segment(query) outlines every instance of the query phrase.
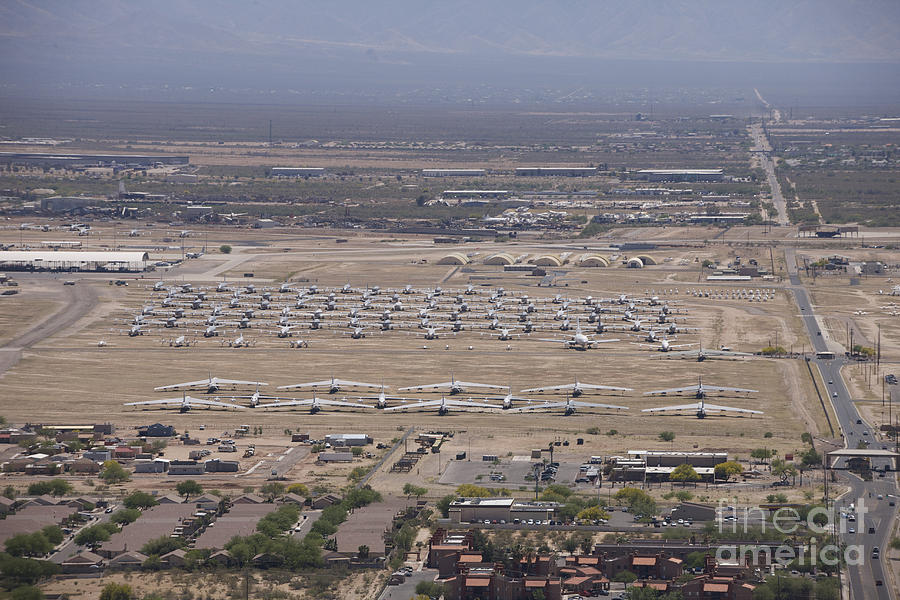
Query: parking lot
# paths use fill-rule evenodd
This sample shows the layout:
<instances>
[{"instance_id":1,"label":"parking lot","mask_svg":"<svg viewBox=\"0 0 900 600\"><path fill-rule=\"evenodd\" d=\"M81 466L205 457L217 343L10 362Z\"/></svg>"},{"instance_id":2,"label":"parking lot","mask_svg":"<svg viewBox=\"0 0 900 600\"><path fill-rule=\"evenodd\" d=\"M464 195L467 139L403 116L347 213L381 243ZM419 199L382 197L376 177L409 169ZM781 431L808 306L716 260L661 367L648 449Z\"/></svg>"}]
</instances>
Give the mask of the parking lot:
<instances>
[{"instance_id":1,"label":"parking lot","mask_svg":"<svg viewBox=\"0 0 900 600\"><path fill-rule=\"evenodd\" d=\"M451 485L474 484L486 487L496 487L517 488L521 486L534 487L534 480L535 464L542 464L525 457L515 457L511 460L505 459L498 463L476 460L450 461L441 476L440 483ZM547 467L541 467L544 474L540 484L544 486L555 483L586 489L593 487L593 483L587 482L575 483L582 474L580 468L582 463L562 462L558 466L555 474L544 470Z\"/></svg>"}]
</instances>

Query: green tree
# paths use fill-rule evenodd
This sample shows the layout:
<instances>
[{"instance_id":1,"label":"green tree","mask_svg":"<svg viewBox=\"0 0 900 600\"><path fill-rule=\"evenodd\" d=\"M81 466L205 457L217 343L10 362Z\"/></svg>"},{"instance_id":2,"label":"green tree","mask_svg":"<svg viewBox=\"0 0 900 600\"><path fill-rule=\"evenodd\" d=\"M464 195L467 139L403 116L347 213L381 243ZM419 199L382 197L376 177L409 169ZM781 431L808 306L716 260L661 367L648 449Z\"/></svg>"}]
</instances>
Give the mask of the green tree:
<instances>
[{"instance_id":1,"label":"green tree","mask_svg":"<svg viewBox=\"0 0 900 600\"><path fill-rule=\"evenodd\" d=\"M126 508L133 509L144 509L154 506L158 504L157 500L151 495L142 491L135 491L123 499L123 504Z\"/></svg>"},{"instance_id":2,"label":"green tree","mask_svg":"<svg viewBox=\"0 0 900 600\"><path fill-rule=\"evenodd\" d=\"M309 490L305 484L299 483L295 483L290 485L286 487L286 492L295 494L304 498L309 497Z\"/></svg>"},{"instance_id":3,"label":"green tree","mask_svg":"<svg viewBox=\"0 0 900 600\"><path fill-rule=\"evenodd\" d=\"M811 467L819 467L822 463L822 456L816 451L814 447L811 447L800 453L800 457L801 465L808 468Z\"/></svg>"},{"instance_id":4,"label":"green tree","mask_svg":"<svg viewBox=\"0 0 900 600\"><path fill-rule=\"evenodd\" d=\"M750 456L758 461L765 461L770 459L773 455L772 449L764 448L758 448L753 450L752 449Z\"/></svg>"},{"instance_id":5,"label":"green tree","mask_svg":"<svg viewBox=\"0 0 900 600\"><path fill-rule=\"evenodd\" d=\"M100 474L100 478L107 484L117 484L130 480L130 473L126 470L117 462L113 460L106 460L103 464Z\"/></svg>"},{"instance_id":6,"label":"green tree","mask_svg":"<svg viewBox=\"0 0 900 600\"><path fill-rule=\"evenodd\" d=\"M74 541L77 545L84 546L95 546L110 539L111 532L107 524L100 524L84 528L75 536ZM118 526L111 524L114 529Z\"/></svg>"},{"instance_id":7,"label":"green tree","mask_svg":"<svg viewBox=\"0 0 900 600\"><path fill-rule=\"evenodd\" d=\"M403 492L408 498L414 495L417 499L424 495L428 492L427 488L423 487L417 486L411 483L406 483L403 488Z\"/></svg>"},{"instance_id":8,"label":"green tree","mask_svg":"<svg viewBox=\"0 0 900 600\"><path fill-rule=\"evenodd\" d=\"M63 496L69 493L73 490L73 486L68 482L62 479L56 478L51 480L33 483L28 486L28 495L41 495L48 494L54 496Z\"/></svg>"},{"instance_id":9,"label":"green tree","mask_svg":"<svg viewBox=\"0 0 900 600\"><path fill-rule=\"evenodd\" d=\"M285 488L284 484L277 482L269 482L260 487L260 492L265 498L267 502L274 502L275 499L285 493Z\"/></svg>"},{"instance_id":10,"label":"green tree","mask_svg":"<svg viewBox=\"0 0 900 600\"><path fill-rule=\"evenodd\" d=\"M692 465L684 463L677 466L670 475L670 480L675 482L686 483L699 481L701 477Z\"/></svg>"},{"instance_id":11,"label":"green tree","mask_svg":"<svg viewBox=\"0 0 900 600\"><path fill-rule=\"evenodd\" d=\"M101 591L100 600L132 600L136 597L132 587L128 584L112 582L106 585Z\"/></svg>"},{"instance_id":12,"label":"green tree","mask_svg":"<svg viewBox=\"0 0 900 600\"><path fill-rule=\"evenodd\" d=\"M456 490L456 495L463 498L480 497L489 497L493 495L490 489L472 484L461 484Z\"/></svg>"},{"instance_id":13,"label":"green tree","mask_svg":"<svg viewBox=\"0 0 900 600\"><path fill-rule=\"evenodd\" d=\"M22 586L16 588L12 591L10 596L11 600L43 600L45 597L42 591L37 587L28 585Z\"/></svg>"},{"instance_id":14,"label":"green tree","mask_svg":"<svg viewBox=\"0 0 900 600\"><path fill-rule=\"evenodd\" d=\"M585 521L590 522L601 519L609 519L609 514L598 506L594 505L586 508L579 512L576 517L580 521Z\"/></svg>"},{"instance_id":15,"label":"green tree","mask_svg":"<svg viewBox=\"0 0 900 600\"><path fill-rule=\"evenodd\" d=\"M436 508L441 512L442 517L447 518L449 515L449 507L457 498L457 494L451 494L443 496L436 504Z\"/></svg>"},{"instance_id":16,"label":"green tree","mask_svg":"<svg viewBox=\"0 0 900 600\"><path fill-rule=\"evenodd\" d=\"M200 496L203 492L203 488L197 481L188 479L180 482L176 486L176 492L186 500L192 496Z\"/></svg>"},{"instance_id":17,"label":"green tree","mask_svg":"<svg viewBox=\"0 0 900 600\"><path fill-rule=\"evenodd\" d=\"M4 486L3 496L11 500L15 500L17 497L17 491L15 487L11 485Z\"/></svg>"},{"instance_id":18,"label":"green tree","mask_svg":"<svg viewBox=\"0 0 900 600\"><path fill-rule=\"evenodd\" d=\"M675 438L675 433L671 431L664 431L659 434L660 440L667 442L673 442Z\"/></svg>"},{"instance_id":19,"label":"green tree","mask_svg":"<svg viewBox=\"0 0 900 600\"><path fill-rule=\"evenodd\" d=\"M160 556L177 549L184 548L187 543L184 539L176 537L172 537L165 535L146 542L140 551L144 554L149 556L154 555Z\"/></svg>"},{"instance_id":20,"label":"green tree","mask_svg":"<svg viewBox=\"0 0 900 600\"><path fill-rule=\"evenodd\" d=\"M232 250L232 246L225 244L224 244L219 247L220 252L223 254L230 254Z\"/></svg>"},{"instance_id":21,"label":"green tree","mask_svg":"<svg viewBox=\"0 0 900 600\"><path fill-rule=\"evenodd\" d=\"M632 572L626 570L618 573L612 578L613 582L629 584L637 580L637 575Z\"/></svg>"},{"instance_id":22,"label":"green tree","mask_svg":"<svg viewBox=\"0 0 900 600\"><path fill-rule=\"evenodd\" d=\"M647 516L656 515L658 511L655 500L648 494L639 489L632 487L625 487L618 491L615 495L616 500L623 501L632 513Z\"/></svg>"},{"instance_id":23,"label":"green tree","mask_svg":"<svg viewBox=\"0 0 900 600\"><path fill-rule=\"evenodd\" d=\"M731 477L741 474L743 471L743 467L737 461L728 461L716 465L714 469L715 477L727 481L731 479Z\"/></svg>"},{"instance_id":24,"label":"green tree","mask_svg":"<svg viewBox=\"0 0 900 600\"><path fill-rule=\"evenodd\" d=\"M112 514L110 520L114 523L121 525L126 525L135 521L140 517L141 513L139 510L135 509L125 508L126 509L121 509Z\"/></svg>"},{"instance_id":25,"label":"green tree","mask_svg":"<svg viewBox=\"0 0 900 600\"><path fill-rule=\"evenodd\" d=\"M361 559L367 559L369 555L370 549L367 545L360 545L358 548L358 557Z\"/></svg>"},{"instance_id":26,"label":"green tree","mask_svg":"<svg viewBox=\"0 0 900 600\"><path fill-rule=\"evenodd\" d=\"M57 545L63 541L64 537L63 533L60 527L56 525L49 525L42 528L41 532L53 546Z\"/></svg>"},{"instance_id":27,"label":"green tree","mask_svg":"<svg viewBox=\"0 0 900 600\"><path fill-rule=\"evenodd\" d=\"M444 588L442 584L433 581L429 581L421 581L416 585L415 594L424 595L430 598L439 598L444 592Z\"/></svg>"},{"instance_id":28,"label":"green tree","mask_svg":"<svg viewBox=\"0 0 900 600\"><path fill-rule=\"evenodd\" d=\"M5 545L6 551L11 555L16 557L31 556L42 556L48 553L52 550L54 545L39 531L34 533L18 534L6 540Z\"/></svg>"}]
</instances>

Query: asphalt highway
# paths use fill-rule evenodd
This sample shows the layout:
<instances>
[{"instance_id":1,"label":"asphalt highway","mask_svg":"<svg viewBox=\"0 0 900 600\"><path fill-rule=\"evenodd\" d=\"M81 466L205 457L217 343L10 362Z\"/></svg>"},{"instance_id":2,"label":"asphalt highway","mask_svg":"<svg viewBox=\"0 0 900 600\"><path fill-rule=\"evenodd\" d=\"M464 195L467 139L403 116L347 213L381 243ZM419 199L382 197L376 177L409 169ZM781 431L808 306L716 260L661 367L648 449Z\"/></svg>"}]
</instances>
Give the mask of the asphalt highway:
<instances>
[{"instance_id":1,"label":"asphalt highway","mask_svg":"<svg viewBox=\"0 0 900 600\"><path fill-rule=\"evenodd\" d=\"M847 566L848 583L852 600L875 599L893 600L896 596L886 572L883 561L892 529L891 524L896 515L897 507L890 506L891 500L897 501L898 490L894 473L889 472L868 482L846 471L837 471L839 478L851 487L850 492L838 502L840 506L847 507L853 502L859 508L861 501L869 512L856 523L855 532L839 534L842 544L862 546L861 564ZM842 353L835 352L836 358L827 360L813 357L809 359L819 370L824 381L829 382L825 387L834 408L846 448L856 448L860 440L869 441L874 449L882 446L873 439L875 429L861 418L842 377L841 367L848 363ZM808 294L797 273L793 249L787 249L786 260L790 277L790 288L793 292L815 352L833 351L820 327ZM883 469L887 460L873 460L872 469ZM873 553L875 547L880 550L877 559ZM883 585L876 585L879 580Z\"/></svg>"}]
</instances>

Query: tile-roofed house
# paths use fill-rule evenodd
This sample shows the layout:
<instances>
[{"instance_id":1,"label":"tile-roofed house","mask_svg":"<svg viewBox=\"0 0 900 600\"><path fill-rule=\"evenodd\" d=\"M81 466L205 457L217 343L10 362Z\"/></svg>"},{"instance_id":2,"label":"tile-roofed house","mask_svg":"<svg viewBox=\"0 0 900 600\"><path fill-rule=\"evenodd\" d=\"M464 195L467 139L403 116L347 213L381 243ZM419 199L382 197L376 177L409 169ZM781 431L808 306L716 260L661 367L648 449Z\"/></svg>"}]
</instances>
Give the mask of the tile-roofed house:
<instances>
[{"instance_id":1,"label":"tile-roofed house","mask_svg":"<svg viewBox=\"0 0 900 600\"><path fill-rule=\"evenodd\" d=\"M124 569L131 568L140 568L148 558L148 556L136 551L129 551L118 555L108 561L109 568L120 568Z\"/></svg>"},{"instance_id":2,"label":"tile-roofed house","mask_svg":"<svg viewBox=\"0 0 900 600\"><path fill-rule=\"evenodd\" d=\"M88 551L84 551L67 559L60 564L63 573L70 574L96 573L102 568L103 558L97 554Z\"/></svg>"},{"instance_id":3,"label":"tile-roofed house","mask_svg":"<svg viewBox=\"0 0 900 600\"><path fill-rule=\"evenodd\" d=\"M261 504L265 502L265 499L257 495L253 494L244 494L232 500L232 504Z\"/></svg>"},{"instance_id":4,"label":"tile-roofed house","mask_svg":"<svg viewBox=\"0 0 900 600\"><path fill-rule=\"evenodd\" d=\"M257 524L261 518L278 508L275 504L269 503L249 504L235 504L215 521L215 526L207 528L197 539L195 545L196 549L222 549L233 536L246 536L255 532Z\"/></svg>"},{"instance_id":5,"label":"tile-roofed house","mask_svg":"<svg viewBox=\"0 0 900 600\"><path fill-rule=\"evenodd\" d=\"M160 504L144 511L136 521L123 527L122 530L112 535L109 540L103 543L99 550L100 554L107 557L112 557L130 550L140 550L147 542L157 538L170 536L183 521L190 518L194 510L193 504Z\"/></svg>"},{"instance_id":6,"label":"tile-roofed house","mask_svg":"<svg viewBox=\"0 0 900 600\"><path fill-rule=\"evenodd\" d=\"M160 560L166 565L170 567L180 567L184 566L185 562L186 551L182 549L176 549L160 556Z\"/></svg>"}]
</instances>

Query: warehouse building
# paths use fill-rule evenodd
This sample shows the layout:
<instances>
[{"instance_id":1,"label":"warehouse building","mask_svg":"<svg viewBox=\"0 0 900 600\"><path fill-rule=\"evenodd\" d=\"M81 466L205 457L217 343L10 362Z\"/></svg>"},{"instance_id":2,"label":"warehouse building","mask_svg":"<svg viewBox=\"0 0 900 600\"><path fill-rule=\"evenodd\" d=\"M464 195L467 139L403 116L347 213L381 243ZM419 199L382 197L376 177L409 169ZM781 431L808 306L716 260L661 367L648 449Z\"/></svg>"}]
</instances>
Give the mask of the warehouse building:
<instances>
[{"instance_id":1,"label":"warehouse building","mask_svg":"<svg viewBox=\"0 0 900 600\"><path fill-rule=\"evenodd\" d=\"M111 272L133 272L146 270L149 259L148 252L104 251L0 251L0 268L13 271L88 271Z\"/></svg>"},{"instance_id":2,"label":"warehouse building","mask_svg":"<svg viewBox=\"0 0 900 600\"><path fill-rule=\"evenodd\" d=\"M550 176L573 177L587 177L596 175L598 171L598 167L526 167L515 169L515 176Z\"/></svg>"},{"instance_id":3,"label":"warehouse building","mask_svg":"<svg viewBox=\"0 0 900 600\"><path fill-rule=\"evenodd\" d=\"M516 258L509 253L501 252L488 256L484 261L484 265L503 266L515 264Z\"/></svg>"},{"instance_id":4,"label":"warehouse building","mask_svg":"<svg viewBox=\"0 0 900 600\"><path fill-rule=\"evenodd\" d=\"M451 503L448 514L451 522L456 524L463 523L504 520L511 523L516 519L548 520L554 518L559 505L554 502L543 502L521 501L511 498L463 498Z\"/></svg>"},{"instance_id":5,"label":"warehouse building","mask_svg":"<svg viewBox=\"0 0 900 600\"><path fill-rule=\"evenodd\" d=\"M510 196L509 190L444 190L441 195L443 200L447 200L451 199L458 200L496 200L505 199Z\"/></svg>"},{"instance_id":6,"label":"warehouse building","mask_svg":"<svg viewBox=\"0 0 900 600\"><path fill-rule=\"evenodd\" d=\"M74 168L98 166L147 167L158 165L187 165L189 161L189 156L153 155L62 154L52 153L24 153L0 152L0 164L18 165L51 168Z\"/></svg>"},{"instance_id":7,"label":"warehouse building","mask_svg":"<svg viewBox=\"0 0 900 600\"><path fill-rule=\"evenodd\" d=\"M724 175L722 169L645 169L637 171L637 177L646 180L653 182L719 182L724 180Z\"/></svg>"},{"instance_id":8,"label":"warehouse building","mask_svg":"<svg viewBox=\"0 0 900 600\"><path fill-rule=\"evenodd\" d=\"M372 443L373 441L371 437L366 434L346 434L329 434L325 436L325 440L333 446L364 446Z\"/></svg>"},{"instance_id":9,"label":"warehouse building","mask_svg":"<svg viewBox=\"0 0 900 600\"><path fill-rule=\"evenodd\" d=\"M423 169L421 173L423 177L477 177L486 175L486 171L483 169Z\"/></svg>"},{"instance_id":10,"label":"warehouse building","mask_svg":"<svg viewBox=\"0 0 900 600\"><path fill-rule=\"evenodd\" d=\"M715 466L728 460L727 452L709 452L655 451L633 450L627 453L628 457L611 457L612 466L611 479L615 481L668 481L669 477L676 467L682 464L688 464L693 467L703 480L710 481L714 479Z\"/></svg>"},{"instance_id":11,"label":"warehouse building","mask_svg":"<svg viewBox=\"0 0 900 600\"><path fill-rule=\"evenodd\" d=\"M271 170L271 176L276 177L319 177L325 175L325 168L305 167L273 167Z\"/></svg>"},{"instance_id":12,"label":"warehouse building","mask_svg":"<svg viewBox=\"0 0 900 600\"><path fill-rule=\"evenodd\" d=\"M72 197L64 196L55 196L41 199L40 204L42 211L53 213L63 213L70 212L97 206L106 203L105 198L77 196Z\"/></svg>"},{"instance_id":13,"label":"warehouse building","mask_svg":"<svg viewBox=\"0 0 900 600\"><path fill-rule=\"evenodd\" d=\"M459 252L455 252L444 256L436 263L439 265L468 265L471 261L466 254Z\"/></svg>"},{"instance_id":14,"label":"warehouse building","mask_svg":"<svg viewBox=\"0 0 900 600\"><path fill-rule=\"evenodd\" d=\"M595 254L583 254L578 261L578 265L582 267L609 267L610 265L609 261L603 256Z\"/></svg>"}]
</instances>

